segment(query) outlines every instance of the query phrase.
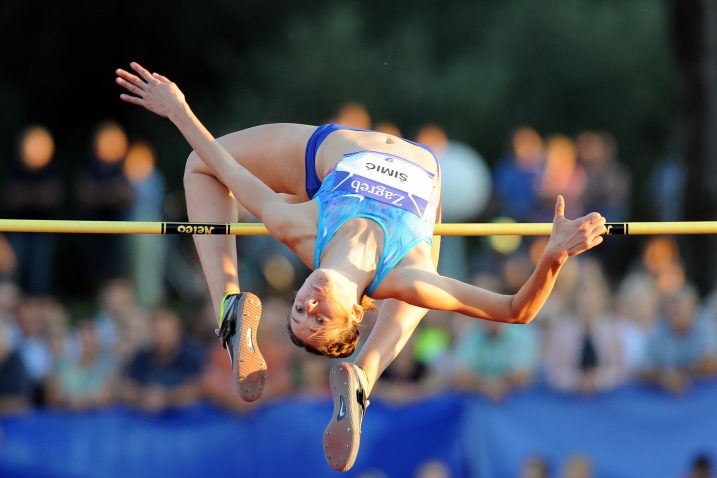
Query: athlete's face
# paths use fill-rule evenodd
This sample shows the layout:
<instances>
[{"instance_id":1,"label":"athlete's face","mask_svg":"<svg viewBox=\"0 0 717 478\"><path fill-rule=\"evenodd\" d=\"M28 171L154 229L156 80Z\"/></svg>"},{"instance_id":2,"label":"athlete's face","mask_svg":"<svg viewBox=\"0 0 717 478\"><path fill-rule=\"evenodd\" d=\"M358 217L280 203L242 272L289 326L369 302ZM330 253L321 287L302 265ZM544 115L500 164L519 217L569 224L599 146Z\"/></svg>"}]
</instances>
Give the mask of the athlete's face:
<instances>
[{"instance_id":1,"label":"athlete's face","mask_svg":"<svg viewBox=\"0 0 717 478\"><path fill-rule=\"evenodd\" d=\"M333 326L346 323L349 319L350 307L346 307L335 298L333 293L334 285L327 275L318 270L309 276L297 293L290 314L290 327L297 338L312 346L321 346L331 338L329 334L320 332L334 328Z\"/></svg>"}]
</instances>

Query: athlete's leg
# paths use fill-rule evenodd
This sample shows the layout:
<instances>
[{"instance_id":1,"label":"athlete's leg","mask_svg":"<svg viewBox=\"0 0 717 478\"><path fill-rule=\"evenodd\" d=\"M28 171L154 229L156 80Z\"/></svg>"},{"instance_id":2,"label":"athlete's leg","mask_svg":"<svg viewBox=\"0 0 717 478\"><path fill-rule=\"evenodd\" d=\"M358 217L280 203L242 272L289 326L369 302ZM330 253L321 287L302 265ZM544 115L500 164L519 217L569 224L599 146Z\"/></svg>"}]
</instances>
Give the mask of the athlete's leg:
<instances>
[{"instance_id":1,"label":"athlete's leg","mask_svg":"<svg viewBox=\"0 0 717 478\"><path fill-rule=\"evenodd\" d=\"M207 168L195 152L188 157L184 179L185 192L189 221L226 223L238 221L238 205L228 190ZM218 321L222 298L228 293L236 293L240 291L237 270L237 258L236 237L229 236L193 235L194 240L204 275L206 279L215 313Z\"/></svg>"},{"instance_id":2,"label":"athlete's leg","mask_svg":"<svg viewBox=\"0 0 717 478\"><path fill-rule=\"evenodd\" d=\"M259 126L229 134L217 139L235 160L278 193L285 193L294 202L307 200L304 179L304 155L308 139L316 127L291 124L272 124ZM216 173L195 153L191 153L188 159L185 170L184 181L189 221L206 222L236 222L238 218L238 205ZM238 292L236 239L231 236L205 236L195 235L194 239L204 274L208 284L215 312L218 318L222 299L227 292Z\"/></svg>"},{"instance_id":3,"label":"athlete's leg","mask_svg":"<svg viewBox=\"0 0 717 478\"><path fill-rule=\"evenodd\" d=\"M393 299L386 299L381 305L378 317L372 331L367 339L354 363L365 371L367 382L367 396L371 393L373 387L380 376L401 351L417 326L426 314L427 310Z\"/></svg>"},{"instance_id":4,"label":"athlete's leg","mask_svg":"<svg viewBox=\"0 0 717 478\"><path fill-rule=\"evenodd\" d=\"M330 376L330 384L334 402L334 411L330 421L324 432L323 439L325 456L330 466L338 471L345 471L351 468L357 456L360 444L362 419L368 404L368 396L379 377L400 352L428 310L390 299L383 302L374 328L354 363L342 362L332 368Z\"/></svg>"}]
</instances>

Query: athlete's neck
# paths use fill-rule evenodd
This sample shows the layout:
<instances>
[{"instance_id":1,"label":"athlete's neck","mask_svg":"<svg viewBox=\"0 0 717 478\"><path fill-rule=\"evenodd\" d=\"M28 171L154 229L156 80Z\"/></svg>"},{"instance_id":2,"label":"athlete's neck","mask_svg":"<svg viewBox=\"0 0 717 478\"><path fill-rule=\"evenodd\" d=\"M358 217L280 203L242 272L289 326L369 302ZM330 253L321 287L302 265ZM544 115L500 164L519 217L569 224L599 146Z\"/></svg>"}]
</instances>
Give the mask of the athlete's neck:
<instances>
[{"instance_id":1,"label":"athlete's neck","mask_svg":"<svg viewBox=\"0 0 717 478\"><path fill-rule=\"evenodd\" d=\"M344 277L356 285L357 302L360 303L362 294L374 278L384 242L382 229L373 221L363 218L357 218L349 221L340 228L322 254L320 268L332 270Z\"/></svg>"}]
</instances>

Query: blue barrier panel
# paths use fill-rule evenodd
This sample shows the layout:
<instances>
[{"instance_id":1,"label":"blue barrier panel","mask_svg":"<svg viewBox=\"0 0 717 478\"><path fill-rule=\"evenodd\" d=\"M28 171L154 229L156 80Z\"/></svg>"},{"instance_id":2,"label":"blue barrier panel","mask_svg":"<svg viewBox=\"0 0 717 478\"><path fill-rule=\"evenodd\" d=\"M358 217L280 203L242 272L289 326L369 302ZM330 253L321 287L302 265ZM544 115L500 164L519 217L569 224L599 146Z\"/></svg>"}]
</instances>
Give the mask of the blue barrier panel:
<instances>
[{"instance_id":1,"label":"blue barrier panel","mask_svg":"<svg viewBox=\"0 0 717 478\"><path fill-rule=\"evenodd\" d=\"M80 414L40 411L17 417L0 419L0 477L97 477L182 477L186 476L239 477L283 476L302 477L362 476L367 477L414 477L421 464L436 459L445 464L453 477L515 477L525 459L536 454L546 457L556 471L570 454L585 454L594 461L597 477L683 477L695 453L706 452L717 458L717 383L701 384L680 398L650 389L631 387L612 393L583 399L538 389L515 394L499 404L471 396L444 395L410 405L394 406L374 402L368 410L359 457L354 468L347 475L331 471L325 463L320 438L332 410L328 400L309 401L296 398L270 404L245 417L232 416L205 404L152 417L122 408Z\"/></svg>"},{"instance_id":2,"label":"blue barrier panel","mask_svg":"<svg viewBox=\"0 0 717 478\"><path fill-rule=\"evenodd\" d=\"M547 391L531 391L515 394L499 405L474 398L464 417L463 444L469 476L494 477L517 476L521 464L530 456L538 455L546 458L556 472L569 456L580 454L589 457L594 463L594 476L602 478L643 477L684 477L696 453L705 452L715 460L717 456L717 383L699 384L684 396L675 397L660 391L641 387L629 387L612 393L589 397L568 396Z\"/></svg>"},{"instance_id":3,"label":"blue barrier panel","mask_svg":"<svg viewBox=\"0 0 717 478\"><path fill-rule=\"evenodd\" d=\"M333 408L328 401L313 402L289 400L269 405L246 417L232 416L209 406L197 406L152 417L119 408L104 411L78 414L41 411L20 417L0 419L3 436L0 446L0 476L7 477L163 477L206 476L256 477L267 476L318 477L348 476L332 471L326 464L321 446L322 433ZM459 425L463 403L455 397L445 396L430 401L397 408L372 403L364 428L362 448L355 466L349 476L371 473L389 476L412 476L423 462L433 459L444 461L454 476L461 476Z\"/></svg>"}]
</instances>

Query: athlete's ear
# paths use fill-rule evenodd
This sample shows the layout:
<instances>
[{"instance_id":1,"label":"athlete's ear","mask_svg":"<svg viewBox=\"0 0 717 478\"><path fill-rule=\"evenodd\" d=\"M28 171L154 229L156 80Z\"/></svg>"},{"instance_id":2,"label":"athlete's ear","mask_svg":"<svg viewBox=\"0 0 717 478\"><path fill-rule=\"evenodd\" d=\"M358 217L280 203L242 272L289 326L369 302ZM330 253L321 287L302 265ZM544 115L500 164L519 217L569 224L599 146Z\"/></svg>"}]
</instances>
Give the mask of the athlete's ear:
<instances>
[{"instance_id":1,"label":"athlete's ear","mask_svg":"<svg viewBox=\"0 0 717 478\"><path fill-rule=\"evenodd\" d=\"M358 324L359 323L363 320L364 316L364 310L361 305L357 304L353 304L352 309L354 318L354 322Z\"/></svg>"}]
</instances>

